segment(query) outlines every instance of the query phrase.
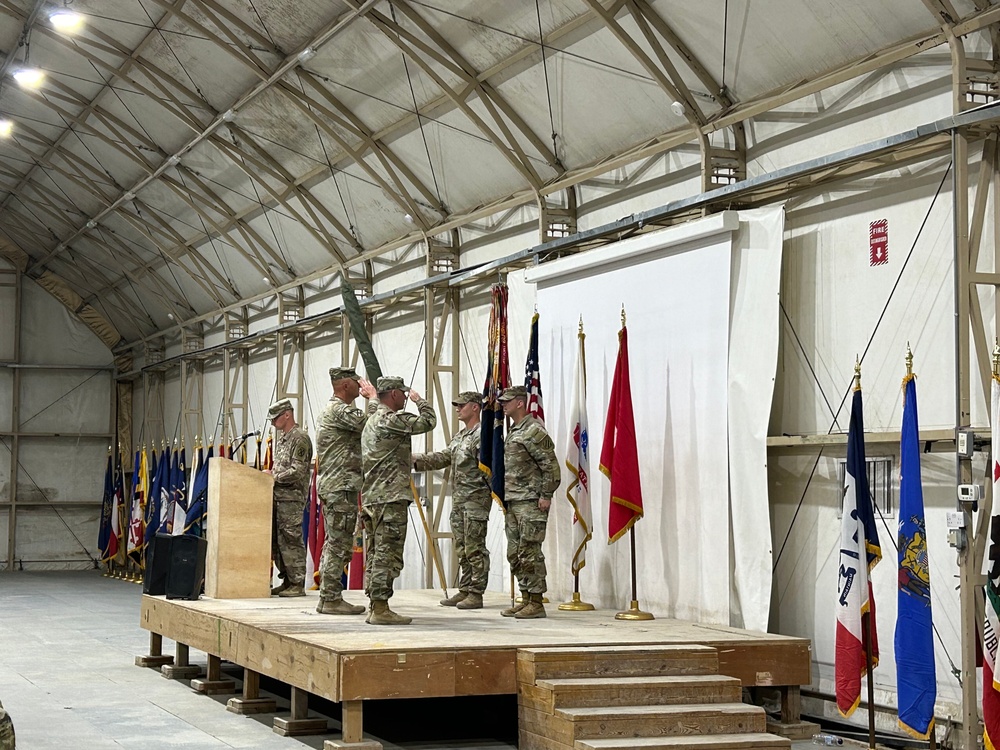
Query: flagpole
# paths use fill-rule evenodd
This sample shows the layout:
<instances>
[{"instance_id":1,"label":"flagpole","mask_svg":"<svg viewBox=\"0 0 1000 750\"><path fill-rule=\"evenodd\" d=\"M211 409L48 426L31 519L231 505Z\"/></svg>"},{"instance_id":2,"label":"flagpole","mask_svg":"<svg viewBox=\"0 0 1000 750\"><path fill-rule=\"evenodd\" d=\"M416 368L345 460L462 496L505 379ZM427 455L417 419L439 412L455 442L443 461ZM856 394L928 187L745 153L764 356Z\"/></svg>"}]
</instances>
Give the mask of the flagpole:
<instances>
[{"instance_id":1,"label":"flagpole","mask_svg":"<svg viewBox=\"0 0 1000 750\"><path fill-rule=\"evenodd\" d=\"M637 592L636 555L634 525L629 530L630 539L631 573L631 590L632 596L629 609L616 613L615 618L617 620L642 621L655 619L651 612L642 611L639 607Z\"/></svg>"},{"instance_id":2,"label":"flagpole","mask_svg":"<svg viewBox=\"0 0 1000 750\"><path fill-rule=\"evenodd\" d=\"M871 629L871 609L862 613L862 637L864 648L866 664L868 710L868 720L869 750L875 750L875 714L873 664ZM861 390L861 367L860 360L856 357L854 384L855 392ZM912 359L908 359L908 374L911 370ZM859 563L863 565L867 563L863 558ZM866 503L870 501L869 497L865 499Z\"/></svg>"},{"instance_id":3,"label":"flagpole","mask_svg":"<svg viewBox=\"0 0 1000 750\"><path fill-rule=\"evenodd\" d=\"M595 608L593 604L581 600L579 585L579 571L574 574L574 589L571 601L562 603L558 605L558 609L564 611L593 611Z\"/></svg>"}]
</instances>

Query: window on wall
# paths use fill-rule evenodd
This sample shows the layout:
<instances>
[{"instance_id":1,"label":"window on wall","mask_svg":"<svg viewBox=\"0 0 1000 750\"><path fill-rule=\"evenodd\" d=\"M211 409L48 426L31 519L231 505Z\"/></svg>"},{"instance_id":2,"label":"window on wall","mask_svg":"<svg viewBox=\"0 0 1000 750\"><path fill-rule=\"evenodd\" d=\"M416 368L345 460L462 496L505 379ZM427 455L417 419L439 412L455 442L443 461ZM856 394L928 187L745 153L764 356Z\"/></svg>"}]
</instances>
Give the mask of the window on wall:
<instances>
[{"instance_id":1,"label":"window on wall","mask_svg":"<svg viewBox=\"0 0 1000 750\"><path fill-rule=\"evenodd\" d=\"M893 460L892 456L868 456L866 460L867 475L869 487L874 503L876 518L876 522L881 518L895 518L895 507L892 490ZM846 469L846 458L838 460L838 473L839 487L844 488ZM838 508L838 519L842 513L842 503Z\"/></svg>"}]
</instances>

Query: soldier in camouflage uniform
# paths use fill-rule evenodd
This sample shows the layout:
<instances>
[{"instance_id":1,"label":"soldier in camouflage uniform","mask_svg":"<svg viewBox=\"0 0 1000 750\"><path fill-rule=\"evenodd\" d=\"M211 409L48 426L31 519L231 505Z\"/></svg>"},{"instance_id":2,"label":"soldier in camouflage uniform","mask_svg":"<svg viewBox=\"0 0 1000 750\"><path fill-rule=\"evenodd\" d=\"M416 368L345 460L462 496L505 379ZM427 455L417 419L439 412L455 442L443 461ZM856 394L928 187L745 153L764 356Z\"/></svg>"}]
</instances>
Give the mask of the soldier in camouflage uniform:
<instances>
[{"instance_id":1,"label":"soldier in camouflage uniform","mask_svg":"<svg viewBox=\"0 0 1000 750\"><path fill-rule=\"evenodd\" d=\"M362 452L364 475L362 495L362 520L368 541L368 554L366 560L365 588L371 602L371 611L367 620L371 624L394 625L410 624L411 618L398 615L389 609L388 602L393 593L393 583L403 569L403 554L408 518L407 507L413 498L411 486L411 435L429 432L436 426L437 418L431 406L414 389L409 389L409 398L417 405L417 415L402 412L407 400L407 389L400 377L380 377L376 385L380 404L368 419L362 433Z\"/></svg>"},{"instance_id":2,"label":"soldier in camouflage uniform","mask_svg":"<svg viewBox=\"0 0 1000 750\"><path fill-rule=\"evenodd\" d=\"M15 730L11 718L0 703L0 750L15 750Z\"/></svg>"},{"instance_id":3,"label":"soldier in camouflage uniform","mask_svg":"<svg viewBox=\"0 0 1000 750\"><path fill-rule=\"evenodd\" d=\"M343 600L342 572L353 555L354 536L358 519L358 497L362 484L361 435L368 415L353 405L359 394L371 399L378 395L371 383L360 378L353 368L331 368L329 372L334 394L319 417L316 441L318 461L318 493L322 504L325 530L325 538L320 565L320 600L316 610L323 615L364 614L365 607L351 604Z\"/></svg>"},{"instance_id":4,"label":"soldier in camouflage uniform","mask_svg":"<svg viewBox=\"0 0 1000 750\"><path fill-rule=\"evenodd\" d=\"M540 421L527 413L527 390L522 386L515 386L505 390L499 398L505 415L515 422L506 436L504 448L506 517L505 528L508 545L507 556L512 572L518 579L522 595L521 603L503 611L502 615L525 619L546 617L542 597L546 589L546 567L542 549L552 497L561 480L553 442Z\"/></svg>"},{"instance_id":5,"label":"soldier in camouflage uniform","mask_svg":"<svg viewBox=\"0 0 1000 750\"><path fill-rule=\"evenodd\" d=\"M307 434L296 424L290 399L282 399L269 407L268 417L276 431L273 465L270 471L274 479L272 530L272 557L283 582L271 592L283 597L304 596L305 549L302 531L302 519L310 482L312 454L312 444Z\"/></svg>"},{"instance_id":6,"label":"soldier in camouflage uniform","mask_svg":"<svg viewBox=\"0 0 1000 750\"><path fill-rule=\"evenodd\" d=\"M468 391L460 394L453 404L464 427L454 435L447 448L441 451L413 456L414 468L418 471L451 468L452 492L452 510L450 519L455 549L460 568L459 591L451 597L441 600L442 606L456 606L460 609L474 609L483 607L482 595L488 582L490 557L486 545L487 526L492 498L489 486L479 464L481 395L477 392Z\"/></svg>"}]
</instances>

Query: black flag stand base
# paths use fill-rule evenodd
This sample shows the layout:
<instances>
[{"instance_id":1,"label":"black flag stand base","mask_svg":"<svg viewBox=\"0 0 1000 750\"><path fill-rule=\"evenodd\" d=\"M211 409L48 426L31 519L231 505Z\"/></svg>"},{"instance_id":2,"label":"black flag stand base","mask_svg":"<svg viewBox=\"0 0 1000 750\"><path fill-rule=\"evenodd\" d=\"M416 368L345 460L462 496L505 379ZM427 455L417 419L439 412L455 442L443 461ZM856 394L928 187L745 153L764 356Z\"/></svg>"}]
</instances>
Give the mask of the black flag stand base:
<instances>
[{"instance_id":1,"label":"black flag stand base","mask_svg":"<svg viewBox=\"0 0 1000 750\"><path fill-rule=\"evenodd\" d=\"M640 610L637 596L636 573L636 555L635 548L634 525L629 531L630 539L632 598L628 610L618 612L615 616L615 620L639 621L643 621L655 619L652 613Z\"/></svg>"},{"instance_id":2,"label":"black flag stand base","mask_svg":"<svg viewBox=\"0 0 1000 750\"><path fill-rule=\"evenodd\" d=\"M594 605L581 600L579 589L579 573L574 574L574 590L572 600L558 605L558 609L562 611L592 611L595 609Z\"/></svg>"}]
</instances>

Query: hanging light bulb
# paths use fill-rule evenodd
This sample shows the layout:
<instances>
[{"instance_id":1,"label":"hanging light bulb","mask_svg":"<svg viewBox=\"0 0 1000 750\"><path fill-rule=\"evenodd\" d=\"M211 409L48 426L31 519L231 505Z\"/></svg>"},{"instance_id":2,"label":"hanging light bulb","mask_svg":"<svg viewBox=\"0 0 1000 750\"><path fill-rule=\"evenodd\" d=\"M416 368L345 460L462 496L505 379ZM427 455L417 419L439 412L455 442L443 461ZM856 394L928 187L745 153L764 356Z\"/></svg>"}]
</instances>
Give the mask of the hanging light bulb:
<instances>
[{"instance_id":1,"label":"hanging light bulb","mask_svg":"<svg viewBox=\"0 0 1000 750\"><path fill-rule=\"evenodd\" d=\"M13 122L8 119L0 119L0 137L5 138L10 137L12 133L13 127Z\"/></svg>"},{"instance_id":2,"label":"hanging light bulb","mask_svg":"<svg viewBox=\"0 0 1000 750\"><path fill-rule=\"evenodd\" d=\"M84 16L64 6L51 12L48 17L51 24L56 31L67 34L74 34L81 30L84 24Z\"/></svg>"},{"instance_id":3,"label":"hanging light bulb","mask_svg":"<svg viewBox=\"0 0 1000 750\"><path fill-rule=\"evenodd\" d=\"M13 77L18 84L24 88L31 89L37 89L42 85L45 75L41 69L30 67L24 67L17 70L13 73Z\"/></svg>"}]
</instances>

